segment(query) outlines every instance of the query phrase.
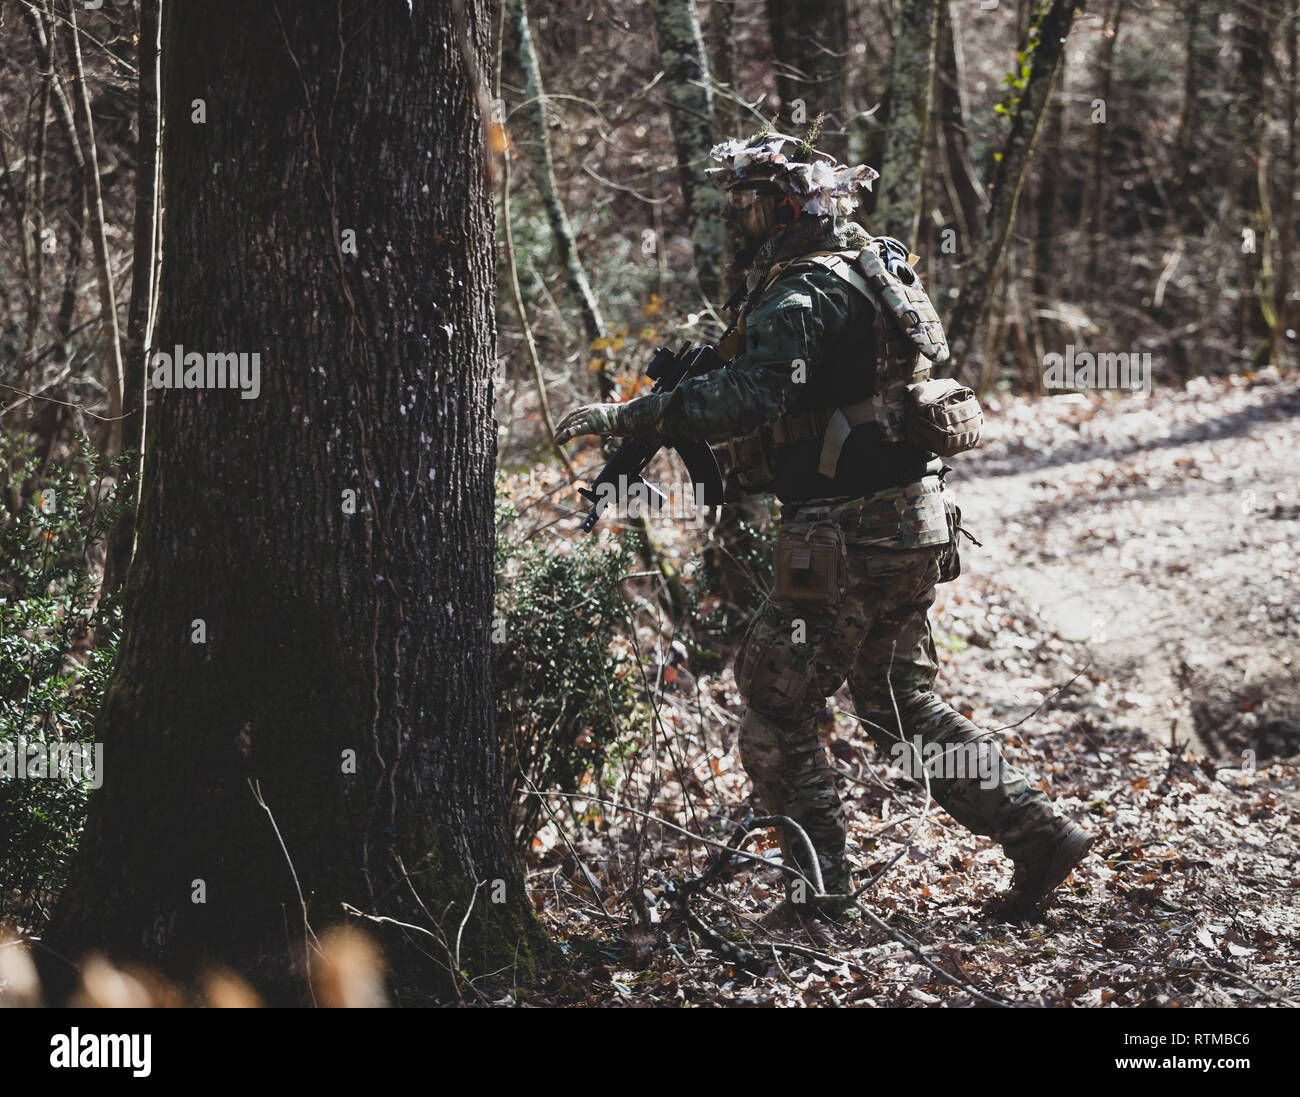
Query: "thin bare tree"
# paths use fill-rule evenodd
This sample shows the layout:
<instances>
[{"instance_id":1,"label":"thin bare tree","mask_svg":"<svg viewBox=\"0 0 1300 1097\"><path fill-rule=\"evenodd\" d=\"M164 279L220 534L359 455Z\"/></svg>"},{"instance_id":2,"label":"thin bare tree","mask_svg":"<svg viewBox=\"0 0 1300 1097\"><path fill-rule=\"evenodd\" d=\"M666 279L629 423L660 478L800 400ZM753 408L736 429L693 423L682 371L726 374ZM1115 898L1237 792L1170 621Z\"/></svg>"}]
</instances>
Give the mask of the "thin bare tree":
<instances>
[{"instance_id":1,"label":"thin bare tree","mask_svg":"<svg viewBox=\"0 0 1300 1097\"><path fill-rule=\"evenodd\" d=\"M950 367L959 375L979 361L980 351L976 334L995 286L1003 254L1015 217L1018 200L1050 93L1076 12L1083 9L1085 0L1045 0L1033 17L1021 52L1027 59L1023 67L1017 59L1017 67L1023 74L1009 110L1010 120L1009 130L996 159L997 167L991 187L991 207L978 245L964 268L960 293L947 330L954 352Z\"/></svg>"},{"instance_id":2,"label":"thin bare tree","mask_svg":"<svg viewBox=\"0 0 1300 1097\"><path fill-rule=\"evenodd\" d=\"M654 0L653 4L659 55L686 211L687 225L692 243L699 286L706 299L715 302L722 286L722 240L720 195L707 179L708 151L713 143L713 96L702 33L693 0Z\"/></svg>"}]
</instances>

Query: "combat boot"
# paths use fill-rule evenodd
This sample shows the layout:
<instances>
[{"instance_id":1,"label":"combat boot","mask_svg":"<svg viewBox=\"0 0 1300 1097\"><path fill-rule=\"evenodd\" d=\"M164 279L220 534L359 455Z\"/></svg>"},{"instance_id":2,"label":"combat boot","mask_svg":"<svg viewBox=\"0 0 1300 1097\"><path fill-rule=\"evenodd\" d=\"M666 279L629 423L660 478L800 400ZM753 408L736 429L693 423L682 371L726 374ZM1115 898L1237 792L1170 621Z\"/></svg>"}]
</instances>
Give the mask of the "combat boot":
<instances>
[{"instance_id":1,"label":"combat boot","mask_svg":"<svg viewBox=\"0 0 1300 1097\"><path fill-rule=\"evenodd\" d=\"M1063 822L1062 826L1050 840L1016 861L1011 888L992 902L989 907L993 912L1015 917L1030 914L1069 876L1072 871L1086 856L1097 837L1073 823Z\"/></svg>"},{"instance_id":2,"label":"combat boot","mask_svg":"<svg viewBox=\"0 0 1300 1097\"><path fill-rule=\"evenodd\" d=\"M851 912L857 913L851 901L844 899L813 902L810 898L799 902L789 896L759 919L760 923L767 931L782 931L802 928L821 947L828 947L831 939L829 924L847 921ZM851 869L846 859L838 858L833 860L823 858L822 869L825 893L829 895L846 895L853 890ZM789 893L802 895L805 889L803 880L786 884Z\"/></svg>"}]
</instances>

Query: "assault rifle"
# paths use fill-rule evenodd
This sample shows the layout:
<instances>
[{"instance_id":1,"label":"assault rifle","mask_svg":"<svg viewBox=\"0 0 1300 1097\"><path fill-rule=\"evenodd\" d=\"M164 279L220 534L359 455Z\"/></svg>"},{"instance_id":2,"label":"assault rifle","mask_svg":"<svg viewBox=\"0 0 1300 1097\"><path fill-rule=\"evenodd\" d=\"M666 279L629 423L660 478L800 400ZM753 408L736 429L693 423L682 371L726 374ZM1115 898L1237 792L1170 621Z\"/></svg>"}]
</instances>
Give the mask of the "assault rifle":
<instances>
[{"instance_id":1,"label":"assault rifle","mask_svg":"<svg viewBox=\"0 0 1300 1097\"><path fill-rule=\"evenodd\" d=\"M612 501L625 500L640 492L648 507L661 508L666 497L643 478L642 472L663 447L629 437L622 442L592 484L578 491L594 505L581 526L582 532L591 532L605 506ZM654 382L652 394L672 391L684 380L706 373L725 365L711 346L693 346L687 342L676 354L664 346L657 349L645 372ZM670 444L683 459L694 486L696 504L713 506L722 504L723 482L716 458L706 442L675 442Z\"/></svg>"}]
</instances>

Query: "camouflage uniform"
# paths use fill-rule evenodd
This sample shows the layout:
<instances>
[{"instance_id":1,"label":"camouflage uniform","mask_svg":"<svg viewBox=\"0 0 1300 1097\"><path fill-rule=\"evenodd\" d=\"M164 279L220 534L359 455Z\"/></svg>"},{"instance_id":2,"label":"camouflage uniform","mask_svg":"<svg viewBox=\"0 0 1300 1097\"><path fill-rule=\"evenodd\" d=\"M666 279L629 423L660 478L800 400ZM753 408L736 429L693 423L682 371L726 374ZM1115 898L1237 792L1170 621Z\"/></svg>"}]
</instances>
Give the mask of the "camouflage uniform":
<instances>
[{"instance_id":1,"label":"camouflage uniform","mask_svg":"<svg viewBox=\"0 0 1300 1097\"><path fill-rule=\"evenodd\" d=\"M980 772L997 775L989 788L977 777L930 778L932 796L963 826L999 841L1013 860L1026 863L1066 825L1043 793L1002 760L995 735L977 727L933 694L937 662L928 616L949 534L942 494L942 461L902 440L897 419L902 389L929 371L898 325L838 272L828 252L854 253L869 239L855 224L834 230L830 218L803 219L754 265L820 253L819 257L789 263L745 312L744 348L726 368L683 383L672 392L639 398L621 409L618 433L651 439L725 441L749 489L774 491L786 504L777 545L824 542L843 559L833 590L793 598L775 594L754 622L736 659L736 681L748 708L740 726L739 753L765 810L791 817L806 830L818 854L827 894L851 891L843 808L818 733L818 715L847 676L858 716L874 740L887 749L898 739L980 752ZM875 412L852 427L832 468L823 458L828 411L854 402ZM786 861L808 870L800 844L781 834Z\"/></svg>"}]
</instances>

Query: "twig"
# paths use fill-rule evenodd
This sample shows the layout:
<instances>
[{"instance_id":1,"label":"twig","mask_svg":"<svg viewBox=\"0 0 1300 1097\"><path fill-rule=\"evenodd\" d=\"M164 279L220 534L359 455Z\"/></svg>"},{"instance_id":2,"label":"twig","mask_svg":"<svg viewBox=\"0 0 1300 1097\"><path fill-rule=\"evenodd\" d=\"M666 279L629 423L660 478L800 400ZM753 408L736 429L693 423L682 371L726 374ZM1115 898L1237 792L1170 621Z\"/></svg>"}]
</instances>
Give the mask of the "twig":
<instances>
[{"instance_id":1,"label":"twig","mask_svg":"<svg viewBox=\"0 0 1300 1097\"><path fill-rule=\"evenodd\" d=\"M1208 966L1204 967L1179 966L1168 969L1172 971L1205 974L1212 974L1238 981L1244 985L1273 1000L1296 1009L1296 1003L1289 997L1281 995L1259 985L1232 971Z\"/></svg>"},{"instance_id":2,"label":"twig","mask_svg":"<svg viewBox=\"0 0 1300 1097\"><path fill-rule=\"evenodd\" d=\"M705 884L724 870L731 857L741 852L736 846L757 825L789 825L783 816L757 819L743 823L721 857L700 878L669 888L669 897L689 925L713 944L721 956L755 974L759 956L749 954L721 936L710 926L689 910L689 898L692 892L702 890ZM889 925L862 905L854 895L851 901L868 920L914 954L919 961L946 981L987 1004L1008 1009L1012 1003L994 991L985 994L968 981L952 975L935 965L914 941ZM871 974L847 961L825 954L832 962L843 963L865 974ZM811 842L798 824L793 824L810 848ZM840 898L844 896L819 896L813 898ZM799 946L783 946L789 949Z\"/></svg>"},{"instance_id":3,"label":"twig","mask_svg":"<svg viewBox=\"0 0 1300 1097\"><path fill-rule=\"evenodd\" d=\"M538 795L540 803L583 874L604 916L608 918L613 918L600 896L598 882L577 851L560 821L543 796ZM530 793L536 793L535 786L520 764L520 771Z\"/></svg>"},{"instance_id":4,"label":"twig","mask_svg":"<svg viewBox=\"0 0 1300 1097\"><path fill-rule=\"evenodd\" d=\"M704 844L723 851L729 848L726 844L692 832L670 821L635 808L588 794L576 793L567 793L559 790L533 791L530 795L549 796L557 796L570 799L580 799L601 804L621 811L625 811L659 825L675 831ZM733 855L784 871L793 876L803 880L811 886L813 882L795 867L772 862L763 856L749 853L739 849L731 851Z\"/></svg>"},{"instance_id":5,"label":"twig","mask_svg":"<svg viewBox=\"0 0 1300 1097\"><path fill-rule=\"evenodd\" d=\"M300 904L304 926L305 958L309 991L312 995L314 1006L316 1002L311 967L311 953L313 948L319 953L323 954L318 940L309 923L307 905L293 863L272 812L262 796L259 782L250 777L247 781L256 802L267 814L291 873Z\"/></svg>"},{"instance_id":6,"label":"twig","mask_svg":"<svg viewBox=\"0 0 1300 1097\"><path fill-rule=\"evenodd\" d=\"M367 913L346 902L342 902L341 907L345 913L378 924L387 924L429 936L445 949L447 949L446 941L427 928L386 916ZM454 987L458 985L457 972L423 950L419 950L450 973ZM466 983L485 1002L489 1001L485 995L470 982ZM452 958L448 949L448 960Z\"/></svg>"},{"instance_id":7,"label":"twig","mask_svg":"<svg viewBox=\"0 0 1300 1097\"><path fill-rule=\"evenodd\" d=\"M76 409L91 417L103 422L116 422L122 420L126 416L103 416L89 410L87 405L61 400L36 393L32 393L7 384L0 383L0 388L13 392L27 399L40 400ZM17 406L16 404L3 410L7 412Z\"/></svg>"},{"instance_id":8,"label":"twig","mask_svg":"<svg viewBox=\"0 0 1300 1097\"><path fill-rule=\"evenodd\" d=\"M477 892L484 882L480 881L476 883L464 916L460 923L457 934L454 960L457 970L461 970L460 953L463 931L471 913L477 896Z\"/></svg>"},{"instance_id":9,"label":"twig","mask_svg":"<svg viewBox=\"0 0 1300 1097\"><path fill-rule=\"evenodd\" d=\"M1052 700L1066 689L1091 667L1090 661L1074 675L1070 680L1047 696L1044 700L1022 719L1010 725L1003 727L991 729L994 733L1013 729L1018 727L1033 716Z\"/></svg>"}]
</instances>

